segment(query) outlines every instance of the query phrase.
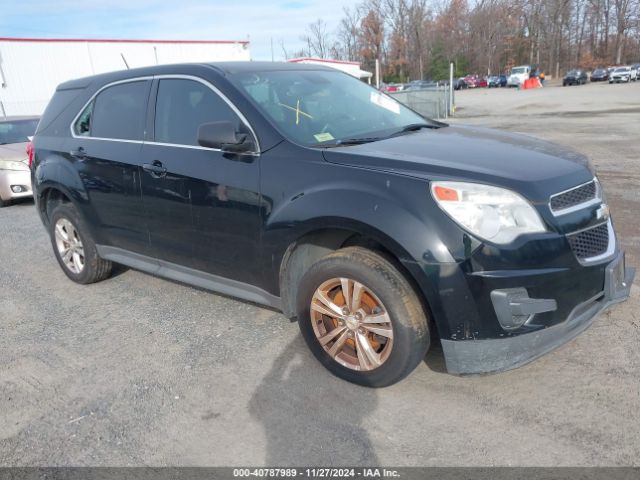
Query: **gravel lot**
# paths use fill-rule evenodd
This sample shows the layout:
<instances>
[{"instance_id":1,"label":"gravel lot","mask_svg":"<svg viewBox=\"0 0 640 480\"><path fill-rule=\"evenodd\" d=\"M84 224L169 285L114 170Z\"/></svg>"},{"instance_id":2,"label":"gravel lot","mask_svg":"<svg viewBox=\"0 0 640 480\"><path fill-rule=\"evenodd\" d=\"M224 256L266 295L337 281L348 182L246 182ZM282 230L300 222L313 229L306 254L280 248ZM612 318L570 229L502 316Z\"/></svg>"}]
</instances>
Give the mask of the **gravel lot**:
<instances>
[{"instance_id":1,"label":"gravel lot","mask_svg":"<svg viewBox=\"0 0 640 480\"><path fill-rule=\"evenodd\" d=\"M0 465L337 465L640 465L640 291L634 284L631 300L600 316L589 330L569 344L520 369L496 375L460 378L443 373L442 354L434 350L406 381L384 390L356 387L332 377L308 353L296 326L276 312L122 268L106 282L85 287L69 282L58 266L32 203L25 202L0 211ZM564 143L591 156L599 171L629 263L640 265L640 84L592 85L565 88L551 87L536 91L494 90L463 91L457 94L458 113L454 121L509 129Z\"/></svg>"}]
</instances>

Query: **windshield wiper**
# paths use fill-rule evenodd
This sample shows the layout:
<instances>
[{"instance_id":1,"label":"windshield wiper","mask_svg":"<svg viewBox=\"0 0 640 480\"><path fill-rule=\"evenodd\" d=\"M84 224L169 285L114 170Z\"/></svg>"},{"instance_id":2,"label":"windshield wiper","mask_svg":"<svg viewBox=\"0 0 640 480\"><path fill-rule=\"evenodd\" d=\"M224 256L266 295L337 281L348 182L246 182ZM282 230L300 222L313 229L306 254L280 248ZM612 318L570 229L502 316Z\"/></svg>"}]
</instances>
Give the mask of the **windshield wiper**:
<instances>
[{"instance_id":1,"label":"windshield wiper","mask_svg":"<svg viewBox=\"0 0 640 480\"><path fill-rule=\"evenodd\" d=\"M389 138L406 133L411 132L417 131L424 128L429 128L436 129L442 127L438 124L422 123L415 123L413 124L409 124L403 127L399 130L389 135Z\"/></svg>"},{"instance_id":2,"label":"windshield wiper","mask_svg":"<svg viewBox=\"0 0 640 480\"><path fill-rule=\"evenodd\" d=\"M330 148L344 146L358 145L377 141L381 139L381 137L360 137L362 138L357 138L339 139L332 143L321 143L310 145L313 147L319 147Z\"/></svg>"},{"instance_id":3,"label":"windshield wiper","mask_svg":"<svg viewBox=\"0 0 640 480\"><path fill-rule=\"evenodd\" d=\"M359 138L355 138L343 139L337 141L336 144L339 145L355 145L373 142L380 140L380 137L363 137Z\"/></svg>"}]
</instances>

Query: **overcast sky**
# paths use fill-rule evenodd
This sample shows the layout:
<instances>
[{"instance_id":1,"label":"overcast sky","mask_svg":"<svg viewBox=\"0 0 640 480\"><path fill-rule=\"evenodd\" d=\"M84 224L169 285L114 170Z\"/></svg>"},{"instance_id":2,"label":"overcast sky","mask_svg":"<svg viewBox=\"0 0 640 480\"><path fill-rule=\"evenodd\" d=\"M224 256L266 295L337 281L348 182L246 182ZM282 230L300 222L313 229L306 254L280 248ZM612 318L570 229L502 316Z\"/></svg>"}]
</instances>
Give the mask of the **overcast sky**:
<instances>
[{"instance_id":1,"label":"overcast sky","mask_svg":"<svg viewBox=\"0 0 640 480\"><path fill-rule=\"evenodd\" d=\"M271 60L271 39L273 39L275 60L283 60L280 42L284 42L289 52L298 49L303 45L299 37L305 33L307 25L319 18L326 21L332 33L343 14L343 7L355 4L355 0L272 0L268 1L248 0L223 1L217 0L177 0L170 1L142 0L0 0L0 37L110 38L121 39L185 39L250 40L250 49L253 60Z\"/></svg>"}]
</instances>

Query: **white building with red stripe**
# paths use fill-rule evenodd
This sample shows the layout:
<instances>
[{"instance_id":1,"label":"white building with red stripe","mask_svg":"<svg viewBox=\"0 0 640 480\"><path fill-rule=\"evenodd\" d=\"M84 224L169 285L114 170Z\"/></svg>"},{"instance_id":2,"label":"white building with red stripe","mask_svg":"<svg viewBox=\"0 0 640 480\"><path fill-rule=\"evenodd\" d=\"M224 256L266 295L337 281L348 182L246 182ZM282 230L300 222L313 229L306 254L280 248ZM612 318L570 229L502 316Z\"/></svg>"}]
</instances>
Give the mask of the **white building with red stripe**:
<instances>
[{"instance_id":1,"label":"white building with red stripe","mask_svg":"<svg viewBox=\"0 0 640 480\"><path fill-rule=\"evenodd\" d=\"M57 85L68 80L111 71L161 64L224 61L250 61L249 41L205 40L118 40L72 39L0 38L0 116L42 114Z\"/></svg>"}]
</instances>

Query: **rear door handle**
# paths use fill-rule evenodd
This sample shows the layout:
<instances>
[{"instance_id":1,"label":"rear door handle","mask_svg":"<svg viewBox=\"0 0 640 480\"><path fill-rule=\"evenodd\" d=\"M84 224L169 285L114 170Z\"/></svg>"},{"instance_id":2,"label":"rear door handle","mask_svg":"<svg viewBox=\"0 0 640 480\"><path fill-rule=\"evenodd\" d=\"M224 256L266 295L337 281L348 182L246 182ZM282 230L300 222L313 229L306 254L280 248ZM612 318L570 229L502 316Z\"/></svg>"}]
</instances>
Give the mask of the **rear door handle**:
<instances>
[{"instance_id":1,"label":"rear door handle","mask_svg":"<svg viewBox=\"0 0 640 480\"><path fill-rule=\"evenodd\" d=\"M148 172L154 177L158 178L166 175L167 170L160 161L157 160L150 164L146 163L142 165L143 169Z\"/></svg>"},{"instance_id":2,"label":"rear door handle","mask_svg":"<svg viewBox=\"0 0 640 480\"><path fill-rule=\"evenodd\" d=\"M71 156L79 160L83 160L87 158L87 156L84 147L80 147L76 150L71 150L70 153Z\"/></svg>"}]
</instances>

